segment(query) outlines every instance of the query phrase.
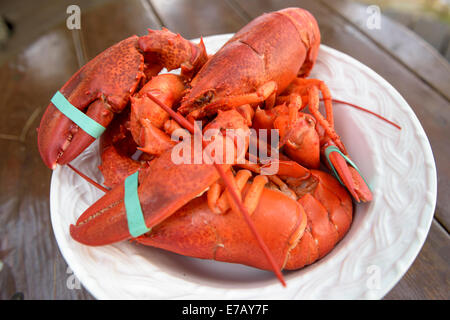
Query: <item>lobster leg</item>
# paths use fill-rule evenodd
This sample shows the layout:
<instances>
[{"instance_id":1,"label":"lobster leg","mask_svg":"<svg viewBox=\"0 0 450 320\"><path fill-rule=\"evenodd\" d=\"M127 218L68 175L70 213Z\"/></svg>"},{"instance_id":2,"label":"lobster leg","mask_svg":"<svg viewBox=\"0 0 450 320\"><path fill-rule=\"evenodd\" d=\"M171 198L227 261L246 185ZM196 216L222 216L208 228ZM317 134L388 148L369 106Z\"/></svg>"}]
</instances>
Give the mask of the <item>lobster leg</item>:
<instances>
[{"instance_id":1,"label":"lobster leg","mask_svg":"<svg viewBox=\"0 0 450 320\"><path fill-rule=\"evenodd\" d=\"M215 213L220 214L225 212L230 209L228 198L227 191L222 192L222 187L220 182L217 182L212 185L208 191L207 196L208 204L211 210ZM230 177L230 181L232 181L232 187L240 194L248 180L251 176L251 172L247 170L240 170L234 177L230 169L226 174Z\"/></svg>"},{"instance_id":2,"label":"lobster leg","mask_svg":"<svg viewBox=\"0 0 450 320\"><path fill-rule=\"evenodd\" d=\"M233 206L234 202L227 189L221 193L221 188L218 182L211 186L211 187L208 191L207 196L208 204L211 210L215 213L224 213L230 209L230 205L234 211L239 212L239 210ZM244 205L250 215L254 212L259 201L263 189L266 183L268 182L267 177L259 175L254 178L244 200ZM248 170L239 170L234 178L230 170L226 173L230 175L232 180L234 181L233 186L237 191L240 194L251 176L251 172Z\"/></svg>"},{"instance_id":3,"label":"lobster leg","mask_svg":"<svg viewBox=\"0 0 450 320\"><path fill-rule=\"evenodd\" d=\"M300 109L304 108L309 100L309 91L312 87L316 87L322 94L323 99L325 107L326 119L330 126L334 128L334 120L332 103L332 99L330 91L327 85L323 81L316 79L307 79L298 77L293 81L283 93L283 96L277 97L277 105L287 101L292 100L290 96L293 95L300 95L304 103Z\"/></svg>"},{"instance_id":4,"label":"lobster leg","mask_svg":"<svg viewBox=\"0 0 450 320\"><path fill-rule=\"evenodd\" d=\"M319 89L315 86L309 87L309 101L308 99L309 109L310 113L314 116L317 121L324 130L327 138L333 142L343 153L347 154L345 147L341 141L339 136L335 131L333 127L323 115L319 111Z\"/></svg>"},{"instance_id":5,"label":"lobster leg","mask_svg":"<svg viewBox=\"0 0 450 320\"><path fill-rule=\"evenodd\" d=\"M262 175L259 175L254 178L252 183L246 195L244 200L244 204L248 210L249 214L252 215L256 209L257 206L262 195L263 189L264 191L264 186L268 183L268 179L267 177Z\"/></svg>"}]
</instances>

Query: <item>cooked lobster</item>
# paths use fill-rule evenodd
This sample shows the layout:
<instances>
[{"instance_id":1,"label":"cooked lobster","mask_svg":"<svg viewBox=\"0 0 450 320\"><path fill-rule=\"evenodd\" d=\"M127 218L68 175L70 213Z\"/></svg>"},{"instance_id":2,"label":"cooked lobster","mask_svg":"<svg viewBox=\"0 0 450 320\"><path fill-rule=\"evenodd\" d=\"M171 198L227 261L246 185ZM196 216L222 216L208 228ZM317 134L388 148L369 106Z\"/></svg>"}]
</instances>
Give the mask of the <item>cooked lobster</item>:
<instances>
[{"instance_id":1,"label":"cooked lobster","mask_svg":"<svg viewBox=\"0 0 450 320\"><path fill-rule=\"evenodd\" d=\"M314 17L304 9L289 8L263 15L255 19L238 32L212 57L208 57L202 41L196 45L167 30L149 32L146 36L128 38L101 53L77 72L60 90L71 104L102 125L109 126L101 138L102 160L101 171L110 190L79 217L75 225L70 226L71 237L86 245L104 245L128 239L194 257L244 264L263 269L298 269L326 255L346 233L352 221L352 201L345 188L332 175L318 170L321 155L325 158L325 149L331 145L341 151L329 153L329 162L337 171L343 183L357 201L371 201L371 194L361 176L342 158L349 155L334 128L331 95L324 82L307 78L316 60L320 43L320 32ZM39 129L38 145L44 162L51 168L69 163L95 139L84 132L51 103L44 114ZM187 141L198 124L198 119L204 127L203 135L211 128L220 133L229 130L240 130L244 144L244 152L238 153L235 139L221 141L233 145L233 161L222 163L173 163L173 151L186 141L175 141L169 136L181 130ZM124 179L137 170L139 174L138 194L146 226L151 230L139 236L130 236L124 200ZM281 139L278 145L266 144L258 137L247 135L251 128L279 130ZM249 152L249 146L255 145L280 158L268 162ZM169 70L181 67L181 75L158 74L163 67ZM262 169L273 164L278 167L278 173L265 176ZM326 118L318 110L320 91L325 102ZM190 160L196 159L195 147L183 156ZM210 146L200 134L203 148ZM308 105L309 115L302 112Z\"/></svg>"}]
</instances>

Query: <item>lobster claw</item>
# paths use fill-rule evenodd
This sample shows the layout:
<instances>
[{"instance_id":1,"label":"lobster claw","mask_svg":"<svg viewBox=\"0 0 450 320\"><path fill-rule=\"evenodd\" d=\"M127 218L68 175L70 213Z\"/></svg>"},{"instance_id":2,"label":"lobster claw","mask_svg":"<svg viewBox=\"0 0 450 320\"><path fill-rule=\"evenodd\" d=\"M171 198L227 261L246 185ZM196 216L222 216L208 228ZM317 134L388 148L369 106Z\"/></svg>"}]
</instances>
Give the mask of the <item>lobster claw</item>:
<instances>
[{"instance_id":1,"label":"lobster claw","mask_svg":"<svg viewBox=\"0 0 450 320\"><path fill-rule=\"evenodd\" d=\"M148 167L140 168L137 192L147 230L166 219L191 200L206 191L220 176L214 164L198 163L198 159L202 159L203 153L202 147L197 149L195 139L191 139L189 149L182 146L189 146L188 142L176 145L183 149L175 148L164 150L157 158L148 163ZM119 184L101 198L82 214L75 225L71 225L70 230L72 238L83 244L94 246L105 245L132 238L130 234L124 200L125 193L123 184ZM222 128L239 129L247 128L245 119L235 110L221 112L205 129L218 129ZM220 164L223 171L227 171L232 164ZM179 156L181 150L182 154L182 162L174 159ZM249 148L247 143L245 149Z\"/></svg>"},{"instance_id":2,"label":"lobster claw","mask_svg":"<svg viewBox=\"0 0 450 320\"><path fill-rule=\"evenodd\" d=\"M140 169L139 174L138 195L147 228L151 228L168 217L192 199L201 194L215 181L220 177L213 164L176 164L171 160L172 149L166 151L157 158L150 162L148 167ZM129 231L126 211L124 201L124 184L119 184L109 191L82 214L75 225L70 225L70 233L73 239L86 245L97 246L110 244L132 238ZM227 170L230 165L224 165Z\"/></svg>"},{"instance_id":3,"label":"lobster claw","mask_svg":"<svg viewBox=\"0 0 450 320\"><path fill-rule=\"evenodd\" d=\"M372 193L369 188L365 181L359 172L352 166L348 164L348 160L339 152L335 152L331 151L330 152L324 151L329 154L327 157L329 161L334 169L337 176L341 182L345 186L352 196L357 202L366 202L371 201L373 197ZM338 150L337 148L335 149L329 149L332 150Z\"/></svg>"},{"instance_id":4,"label":"lobster claw","mask_svg":"<svg viewBox=\"0 0 450 320\"><path fill-rule=\"evenodd\" d=\"M61 88L60 92L72 106L82 111L89 117L105 128L112 120L115 113L120 113L127 105L131 97L135 93L143 78L149 78L157 74L164 66L169 70L181 67L185 76L192 77L208 59L202 40L198 46L185 39L166 30L158 31L149 30L149 35L141 37L133 36L122 41L105 50L85 65ZM76 157L97 138L89 135L50 102L42 119L38 132L38 145L41 156L47 166L53 170L57 164L66 164Z\"/></svg>"},{"instance_id":5,"label":"lobster claw","mask_svg":"<svg viewBox=\"0 0 450 320\"><path fill-rule=\"evenodd\" d=\"M70 78L68 82L60 89L60 93L67 99L70 104L80 110L85 111L86 115L104 127L110 123L114 114L120 112L127 104L131 95L136 89L143 75L144 62L142 54L138 50L138 36L133 36L122 41L104 51L89 62ZM43 116L38 131L38 145L42 159L49 168L54 169L57 164L66 164L76 157L96 139L84 131L57 108L54 104L50 102Z\"/></svg>"}]
</instances>

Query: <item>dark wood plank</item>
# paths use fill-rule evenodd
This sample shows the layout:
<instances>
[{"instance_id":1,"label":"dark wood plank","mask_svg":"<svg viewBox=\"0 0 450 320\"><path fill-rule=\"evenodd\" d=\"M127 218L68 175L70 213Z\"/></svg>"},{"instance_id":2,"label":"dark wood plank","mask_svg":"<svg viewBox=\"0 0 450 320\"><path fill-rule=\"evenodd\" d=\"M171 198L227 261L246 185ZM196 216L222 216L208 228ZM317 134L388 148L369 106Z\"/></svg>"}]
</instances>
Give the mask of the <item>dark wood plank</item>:
<instances>
[{"instance_id":1,"label":"dark wood plank","mask_svg":"<svg viewBox=\"0 0 450 320\"><path fill-rule=\"evenodd\" d=\"M450 66L446 60L427 42L400 24L383 15L380 22L380 28L367 28L367 22L368 14L366 5L359 4L348 0L320 0L320 2L334 11L351 24L355 26L379 46L386 50L402 64L413 72L425 82L450 101ZM439 34L439 29L434 32Z\"/></svg>"},{"instance_id":2,"label":"dark wood plank","mask_svg":"<svg viewBox=\"0 0 450 320\"><path fill-rule=\"evenodd\" d=\"M450 111L448 101L399 62L388 52L379 48L377 44L329 8L317 2L307 1L281 1L264 0L260 1L252 0L228 0L233 2L248 15L253 18L263 13L281 9L285 7L295 6L302 7L310 11L318 21L324 44L346 53L362 62L374 70L394 86L408 102L420 120L428 136L434 152L438 173L438 197L435 214L447 230L450 223L450 211L448 207L450 186L450 168L447 161L450 156L450 149L446 140L442 138L449 136ZM435 258L440 255L437 245L427 244L420 256L409 272L420 277L420 266L418 270L415 266L429 264L432 271L437 273L435 277L429 279L421 278L422 286L415 287L416 291L430 299L434 298L435 288L448 291L448 285L439 280L449 275L441 269L448 269L448 261L438 259L427 261L428 257ZM443 248L448 249L448 238L433 234L437 228L432 228L429 235ZM394 292L394 296L400 296L399 292ZM397 290L401 290L407 286L403 285ZM406 278L407 283L415 284ZM408 295L408 290L403 293Z\"/></svg>"},{"instance_id":3,"label":"dark wood plank","mask_svg":"<svg viewBox=\"0 0 450 320\"><path fill-rule=\"evenodd\" d=\"M37 1L19 0L13 1L3 1L1 5L1 14L9 20L14 26L14 30L12 35L7 44L5 49L0 51L0 64L24 50L29 44L51 30L56 25L66 20L68 16L66 12L68 6L74 4L78 5L83 13L102 5L109 0L98 0L94 1L88 0L79 0L75 1L69 0L43 0Z\"/></svg>"},{"instance_id":4,"label":"dark wood plank","mask_svg":"<svg viewBox=\"0 0 450 320\"><path fill-rule=\"evenodd\" d=\"M121 1L111 1L93 10L82 12L82 28L81 28L83 40L86 47L88 61L104 50L114 44L133 35L137 35L141 36L147 34L147 28L158 29L162 28L146 0L132 0L127 2Z\"/></svg>"},{"instance_id":5,"label":"dark wood plank","mask_svg":"<svg viewBox=\"0 0 450 320\"><path fill-rule=\"evenodd\" d=\"M450 300L450 269L447 262L450 261L450 252L448 244L450 240L448 233L436 222L433 222L428 236L423 248L416 259L412 266L401 280L384 298L390 300L423 299L435 299Z\"/></svg>"},{"instance_id":6,"label":"dark wood plank","mask_svg":"<svg viewBox=\"0 0 450 320\"><path fill-rule=\"evenodd\" d=\"M184 37L190 39L208 35L235 32L245 25L245 19L223 1L197 0L149 0L165 26L172 31L180 34Z\"/></svg>"},{"instance_id":7,"label":"dark wood plank","mask_svg":"<svg viewBox=\"0 0 450 320\"><path fill-rule=\"evenodd\" d=\"M59 24L50 31L33 41L23 52L0 67L0 89L2 93L0 97L3 115L0 119L0 146L2 153L0 160L0 222L2 233L0 241L0 258L2 265L0 276L0 299L8 299L18 292L26 299L85 299L91 297L85 289L69 290L66 285L67 277L67 265L60 254L51 226L49 210L49 193L51 172L43 163L38 153L36 128L39 124L40 118L52 95L78 68L71 36L64 24Z\"/></svg>"}]
</instances>

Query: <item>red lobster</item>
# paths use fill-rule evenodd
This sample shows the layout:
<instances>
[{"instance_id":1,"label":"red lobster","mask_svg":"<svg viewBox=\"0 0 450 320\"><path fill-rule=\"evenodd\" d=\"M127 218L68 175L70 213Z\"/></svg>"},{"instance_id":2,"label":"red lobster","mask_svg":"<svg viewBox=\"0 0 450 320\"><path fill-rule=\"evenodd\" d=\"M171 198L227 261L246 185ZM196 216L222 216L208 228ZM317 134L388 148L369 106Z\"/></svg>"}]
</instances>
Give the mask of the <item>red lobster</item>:
<instances>
[{"instance_id":1,"label":"red lobster","mask_svg":"<svg viewBox=\"0 0 450 320\"><path fill-rule=\"evenodd\" d=\"M118 115L102 138L102 171L107 185L113 188L81 215L76 224L70 227L70 233L75 240L88 245L104 245L133 238L138 242L195 257L245 264L264 269L279 268L296 269L313 262L327 254L346 233L352 221L352 202L345 188L330 175L318 170L320 153L329 145L335 146L347 157L345 148L334 130L330 95L324 83L318 80L306 79L315 63L320 43L320 33L314 17L303 9L289 8L258 17L234 35L215 55L208 59L203 44L195 45L168 31L150 31L148 36L129 38L106 50L83 67L62 87L61 92L74 105L100 124L107 125ZM274 150L282 146L280 160L272 160L280 167L277 175L261 176L265 164L248 161L256 156L246 153L246 161L218 164L174 164L170 156L178 144L167 137L177 129L184 128L192 131L194 119L201 120L207 129L240 129L245 133L251 128L280 128L281 146L257 144L259 148ZM38 143L43 160L50 168L70 162L94 140L50 104L41 122ZM123 199L124 193L123 179L136 170L140 171L138 192L146 226L152 230L138 237L130 236ZM362 179L338 152L331 152L330 159L345 185L356 199L371 200L371 195ZM318 112L319 90L323 93L326 109L326 118ZM164 67L170 70L181 66L181 75L156 75ZM258 248L262 241L267 244L272 260ZM136 148L144 152L138 158L130 159ZM299 112L309 105L310 115ZM244 137L246 151L251 141ZM195 157L194 153L185 155L189 160ZM243 221L248 213L251 221Z\"/></svg>"}]
</instances>

